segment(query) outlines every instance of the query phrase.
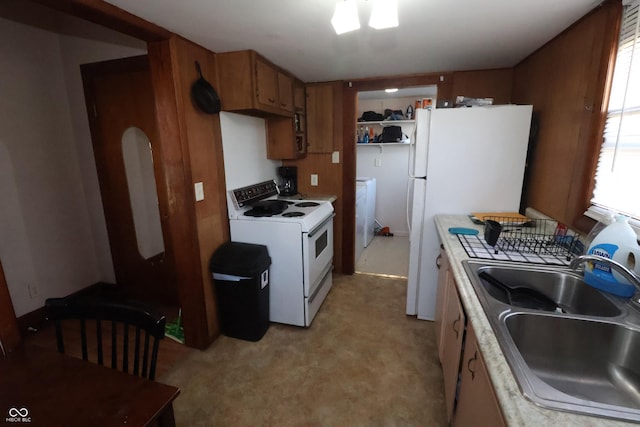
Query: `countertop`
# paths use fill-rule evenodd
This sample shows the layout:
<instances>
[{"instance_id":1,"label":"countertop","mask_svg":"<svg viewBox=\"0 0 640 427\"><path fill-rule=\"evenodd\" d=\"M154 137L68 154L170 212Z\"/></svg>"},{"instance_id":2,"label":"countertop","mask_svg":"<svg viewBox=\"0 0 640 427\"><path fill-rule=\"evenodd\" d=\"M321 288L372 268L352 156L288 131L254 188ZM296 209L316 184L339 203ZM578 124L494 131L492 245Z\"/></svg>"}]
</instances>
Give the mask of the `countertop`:
<instances>
[{"instance_id":1,"label":"countertop","mask_svg":"<svg viewBox=\"0 0 640 427\"><path fill-rule=\"evenodd\" d=\"M538 406L525 398L521 392L496 338L494 333L461 262L469 258L456 236L448 232L449 227L465 227L478 229L482 233L482 226L474 225L466 215L437 215L435 219L436 226L442 242L449 257L452 272L456 281L458 292L468 320L473 326L477 339L506 422L511 426L550 426L577 427L600 426L604 427L623 426L637 426L638 424L617 420L594 417L548 409Z\"/></svg>"}]
</instances>

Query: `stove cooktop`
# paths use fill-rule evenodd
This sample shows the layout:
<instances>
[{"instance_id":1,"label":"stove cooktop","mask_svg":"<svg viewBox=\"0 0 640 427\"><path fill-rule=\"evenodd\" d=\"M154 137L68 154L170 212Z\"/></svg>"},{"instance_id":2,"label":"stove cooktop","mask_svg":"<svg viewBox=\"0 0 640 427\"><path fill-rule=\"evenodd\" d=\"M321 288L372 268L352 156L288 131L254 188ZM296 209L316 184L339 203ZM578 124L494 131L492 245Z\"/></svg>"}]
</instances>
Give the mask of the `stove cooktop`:
<instances>
[{"instance_id":1,"label":"stove cooktop","mask_svg":"<svg viewBox=\"0 0 640 427\"><path fill-rule=\"evenodd\" d=\"M273 181L268 181L237 189L228 191L228 202L229 218L233 220L287 222L300 224L304 231L309 231L333 214L333 207L329 201L300 200L290 200L279 198L277 194L277 187Z\"/></svg>"}]
</instances>

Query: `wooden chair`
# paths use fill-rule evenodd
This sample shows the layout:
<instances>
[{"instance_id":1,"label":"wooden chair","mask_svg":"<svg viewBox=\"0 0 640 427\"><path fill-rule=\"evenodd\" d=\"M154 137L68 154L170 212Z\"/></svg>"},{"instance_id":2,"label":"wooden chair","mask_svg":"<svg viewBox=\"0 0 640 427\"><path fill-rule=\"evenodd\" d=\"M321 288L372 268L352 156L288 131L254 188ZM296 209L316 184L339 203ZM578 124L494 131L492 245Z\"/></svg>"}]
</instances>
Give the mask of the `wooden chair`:
<instances>
[{"instance_id":1,"label":"wooden chair","mask_svg":"<svg viewBox=\"0 0 640 427\"><path fill-rule=\"evenodd\" d=\"M111 348L111 365L112 369L118 369L119 360L122 372L129 373L129 357L132 356L133 362L132 374L154 380L159 346L159 341L164 338L166 320L165 316L154 313L141 306L132 305L91 297L71 296L73 297L47 299L45 303L48 318L54 322L56 331L57 348L60 353L65 353L65 349L62 324L62 320L79 320L82 357L85 361L89 360L89 352L96 358L98 364L104 365L103 353L105 348ZM87 321L95 321L95 347L87 345L92 341L87 338ZM135 331L134 337L130 337L129 330L132 326ZM141 350L141 336L144 332L144 342ZM121 352L118 351L118 341L122 344ZM103 340L103 335L110 335L110 339ZM153 336L153 343L150 351L150 340ZM122 336L118 338L118 330L122 331ZM89 330L89 335L93 335L93 331ZM65 331L70 332L66 326Z\"/></svg>"}]
</instances>

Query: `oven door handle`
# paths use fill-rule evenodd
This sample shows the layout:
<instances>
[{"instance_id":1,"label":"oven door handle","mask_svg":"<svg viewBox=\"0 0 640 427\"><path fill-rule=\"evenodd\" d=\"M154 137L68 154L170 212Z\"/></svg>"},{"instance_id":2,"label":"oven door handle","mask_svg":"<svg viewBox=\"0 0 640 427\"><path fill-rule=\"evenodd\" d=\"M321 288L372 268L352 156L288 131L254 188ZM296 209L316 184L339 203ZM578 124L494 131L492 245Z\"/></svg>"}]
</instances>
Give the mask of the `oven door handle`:
<instances>
[{"instance_id":1,"label":"oven door handle","mask_svg":"<svg viewBox=\"0 0 640 427\"><path fill-rule=\"evenodd\" d=\"M335 215L335 213L333 213L317 226L309 232L308 237L311 238L329 222L332 220Z\"/></svg>"}]
</instances>

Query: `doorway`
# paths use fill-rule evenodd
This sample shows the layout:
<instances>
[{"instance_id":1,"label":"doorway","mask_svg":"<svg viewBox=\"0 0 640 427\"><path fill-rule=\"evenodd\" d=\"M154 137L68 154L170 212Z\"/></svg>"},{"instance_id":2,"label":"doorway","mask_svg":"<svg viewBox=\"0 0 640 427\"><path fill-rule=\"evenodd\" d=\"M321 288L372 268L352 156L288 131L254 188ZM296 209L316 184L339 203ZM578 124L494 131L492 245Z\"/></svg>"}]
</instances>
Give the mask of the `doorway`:
<instances>
[{"instance_id":1,"label":"doorway","mask_svg":"<svg viewBox=\"0 0 640 427\"><path fill-rule=\"evenodd\" d=\"M409 246L410 218L412 194L409 175L411 168L411 160L414 147L415 125L413 115L416 99L430 99L435 106L437 85L405 88L390 92L383 90L358 91L356 111L358 119L356 134L358 142L356 146L356 183L355 272L407 279L408 275L410 251ZM389 126L400 127L402 137L396 142L382 142L380 135L383 129ZM375 214L373 224L368 219L366 208L371 209L371 184L375 189L373 193ZM366 231L373 234L372 240L358 236L364 226ZM372 112L382 115L372 120L363 116L363 112ZM365 193L366 201L361 200ZM369 138L362 138L365 133ZM361 217L367 218L363 223Z\"/></svg>"},{"instance_id":2,"label":"doorway","mask_svg":"<svg viewBox=\"0 0 640 427\"><path fill-rule=\"evenodd\" d=\"M161 213L158 195L167 193L162 188L164 180L160 150L154 149L158 136L155 114L155 103L149 65L147 56L134 57L82 65L81 69L96 165L116 280L119 291L126 296L156 304L177 305L178 299L174 268L166 252Z\"/></svg>"}]
</instances>

